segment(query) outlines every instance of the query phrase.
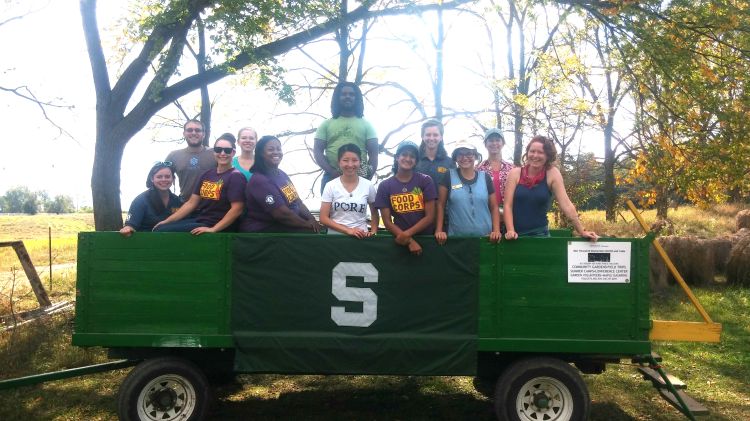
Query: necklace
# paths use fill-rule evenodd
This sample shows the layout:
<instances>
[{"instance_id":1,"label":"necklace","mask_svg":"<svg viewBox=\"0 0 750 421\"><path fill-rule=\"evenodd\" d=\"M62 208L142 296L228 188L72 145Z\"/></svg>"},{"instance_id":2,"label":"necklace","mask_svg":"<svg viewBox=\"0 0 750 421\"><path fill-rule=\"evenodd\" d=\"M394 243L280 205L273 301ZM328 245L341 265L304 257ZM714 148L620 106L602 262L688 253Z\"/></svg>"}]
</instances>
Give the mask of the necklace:
<instances>
[{"instance_id":1,"label":"necklace","mask_svg":"<svg viewBox=\"0 0 750 421\"><path fill-rule=\"evenodd\" d=\"M349 196L349 197L353 197L353 192L357 187L359 183L359 179L358 177L353 181L346 181L346 184L343 175L340 179L342 187L348 192Z\"/></svg>"},{"instance_id":2,"label":"necklace","mask_svg":"<svg viewBox=\"0 0 750 421\"><path fill-rule=\"evenodd\" d=\"M408 183L412 181L413 177L413 174L409 174L410 176L408 180L407 181L403 181L397 176L394 177L398 182L402 184L402 193L406 193L408 191L407 188Z\"/></svg>"}]
</instances>

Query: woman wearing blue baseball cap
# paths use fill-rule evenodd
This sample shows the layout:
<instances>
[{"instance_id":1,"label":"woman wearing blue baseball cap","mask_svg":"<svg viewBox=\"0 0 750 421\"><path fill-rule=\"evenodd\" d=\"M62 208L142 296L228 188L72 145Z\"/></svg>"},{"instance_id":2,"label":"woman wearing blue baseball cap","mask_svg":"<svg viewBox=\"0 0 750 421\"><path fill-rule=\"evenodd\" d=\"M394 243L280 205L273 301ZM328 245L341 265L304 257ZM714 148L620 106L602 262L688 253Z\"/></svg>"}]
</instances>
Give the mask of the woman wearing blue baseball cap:
<instances>
[{"instance_id":1,"label":"woman wearing blue baseball cap","mask_svg":"<svg viewBox=\"0 0 750 421\"><path fill-rule=\"evenodd\" d=\"M378 188L375 202L375 206L379 211L386 229L394 235L397 244L407 247L412 254L419 256L422 252L422 248L414 238L415 235L432 235L434 231L435 205L437 195L434 183L430 177L414 171L419 157L419 150L416 144L410 141L403 141L397 147L392 171L394 175L382 182Z\"/></svg>"}]
</instances>

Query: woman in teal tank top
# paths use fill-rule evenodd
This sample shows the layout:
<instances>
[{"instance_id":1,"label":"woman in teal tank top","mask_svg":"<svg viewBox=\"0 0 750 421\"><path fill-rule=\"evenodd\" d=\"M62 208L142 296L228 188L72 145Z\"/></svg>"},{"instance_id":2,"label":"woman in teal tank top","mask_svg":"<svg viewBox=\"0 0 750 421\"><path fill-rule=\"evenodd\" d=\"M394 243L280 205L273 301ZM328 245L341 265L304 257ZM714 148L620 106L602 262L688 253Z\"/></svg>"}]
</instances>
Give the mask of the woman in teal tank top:
<instances>
[{"instance_id":1,"label":"woman in teal tank top","mask_svg":"<svg viewBox=\"0 0 750 421\"><path fill-rule=\"evenodd\" d=\"M527 146L524 158L525 165L520 168L515 168L510 172L506 183L504 203L504 220L507 230L505 236L506 240L513 240L519 237L528 236L549 236L547 213L550 208L553 194L565 216L571 221L576 232L582 237L595 241L599 238L595 232L584 230L574 206L567 195L560 171L553 165L557 157L557 153L551 140L543 136L534 136Z\"/></svg>"},{"instance_id":2,"label":"woman in teal tank top","mask_svg":"<svg viewBox=\"0 0 750 421\"><path fill-rule=\"evenodd\" d=\"M232 161L232 166L243 174L247 181L249 181L252 175L249 170L253 165L255 161L255 149L258 138L256 129L245 127L239 130L237 138L237 142L240 148L240 153L235 156Z\"/></svg>"},{"instance_id":3,"label":"woman in teal tank top","mask_svg":"<svg viewBox=\"0 0 750 421\"><path fill-rule=\"evenodd\" d=\"M435 235L436 241L440 244L444 244L449 236L489 236L490 241L497 242L501 239L499 210L492 180L489 175L484 172L475 170L475 164L479 156L474 146L467 142L459 142L452 155L458 169L450 169L438 182L438 198L437 219ZM446 215L450 221L447 234L445 230L445 225Z\"/></svg>"}]
</instances>

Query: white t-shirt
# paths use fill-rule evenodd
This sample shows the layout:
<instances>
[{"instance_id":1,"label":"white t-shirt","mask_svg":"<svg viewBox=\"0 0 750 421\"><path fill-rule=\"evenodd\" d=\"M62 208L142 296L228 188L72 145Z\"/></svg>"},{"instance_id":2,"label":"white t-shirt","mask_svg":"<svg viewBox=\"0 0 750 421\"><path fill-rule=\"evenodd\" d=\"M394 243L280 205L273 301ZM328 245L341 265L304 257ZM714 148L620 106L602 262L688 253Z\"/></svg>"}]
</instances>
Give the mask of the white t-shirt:
<instances>
[{"instance_id":1,"label":"white t-shirt","mask_svg":"<svg viewBox=\"0 0 750 421\"><path fill-rule=\"evenodd\" d=\"M327 183L324 188L322 195L322 201L331 204L330 218L335 222L350 228L359 228L365 230L369 230L367 222L367 213L369 208L368 204L373 203L376 195L376 191L370 180L360 177L357 186L350 194L344 187L339 177ZM329 233L338 233L331 229L329 229Z\"/></svg>"}]
</instances>

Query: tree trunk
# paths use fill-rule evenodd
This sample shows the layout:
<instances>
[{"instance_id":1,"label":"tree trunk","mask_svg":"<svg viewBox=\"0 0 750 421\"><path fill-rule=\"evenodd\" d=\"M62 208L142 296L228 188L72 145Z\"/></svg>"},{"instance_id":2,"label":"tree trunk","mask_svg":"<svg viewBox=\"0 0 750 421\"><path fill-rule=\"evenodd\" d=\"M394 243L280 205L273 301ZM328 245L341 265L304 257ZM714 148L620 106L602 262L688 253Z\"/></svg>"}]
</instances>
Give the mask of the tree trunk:
<instances>
[{"instance_id":1,"label":"tree trunk","mask_svg":"<svg viewBox=\"0 0 750 421\"><path fill-rule=\"evenodd\" d=\"M523 143L523 119L521 106L517 104L513 104L514 128L514 165L519 167L522 163Z\"/></svg>"},{"instance_id":2,"label":"tree trunk","mask_svg":"<svg viewBox=\"0 0 750 421\"><path fill-rule=\"evenodd\" d=\"M438 21L436 45L436 69L435 80L433 86L433 91L435 102L435 118L439 121L443 121L443 111L442 94L444 74L443 76L443 63L444 33L443 12L442 8L438 8L437 13Z\"/></svg>"},{"instance_id":3,"label":"tree trunk","mask_svg":"<svg viewBox=\"0 0 750 421\"><path fill-rule=\"evenodd\" d=\"M667 219L667 217L669 206L669 196L666 192L662 190L657 193L656 201L657 219Z\"/></svg>"},{"instance_id":4,"label":"tree trunk","mask_svg":"<svg viewBox=\"0 0 750 421\"><path fill-rule=\"evenodd\" d=\"M204 127L204 133L203 146L209 146L211 133L211 119L212 111L210 97L207 84L203 84L200 89L201 103L200 119ZM206 52L205 29L202 18L196 19L198 31L199 50L196 59L199 75L205 74L206 69Z\"/></svg>"},{"instance_id":5,"label":"tree trunk","mask_svg":"<svg viewBox=\"0 0 750 421\"><path fill-rule=\"evenodd\" d=\"M123 226L120 194L120 175L121 165L126 139L115 139L109 135L111 130L106 131L100 127L97 131L94 162L91 181L95 226L96 231L113 231L118 230Z\"/></svg>"},{"instance_id":6,"label":"tree trunk","mask_svg":"<svg viewBox=\"0 0 750 421\"><path fill-rule=\"evenodd\" d=\"M605 200L606 220L609 222L616 222L616 209L617 198L615 186L614 168L615 166L615 152L612 147L613 123L613 117L610 113L610 116L605 127L604 134L604 183L603 187Z\"/></svg>"}]
</instances>

